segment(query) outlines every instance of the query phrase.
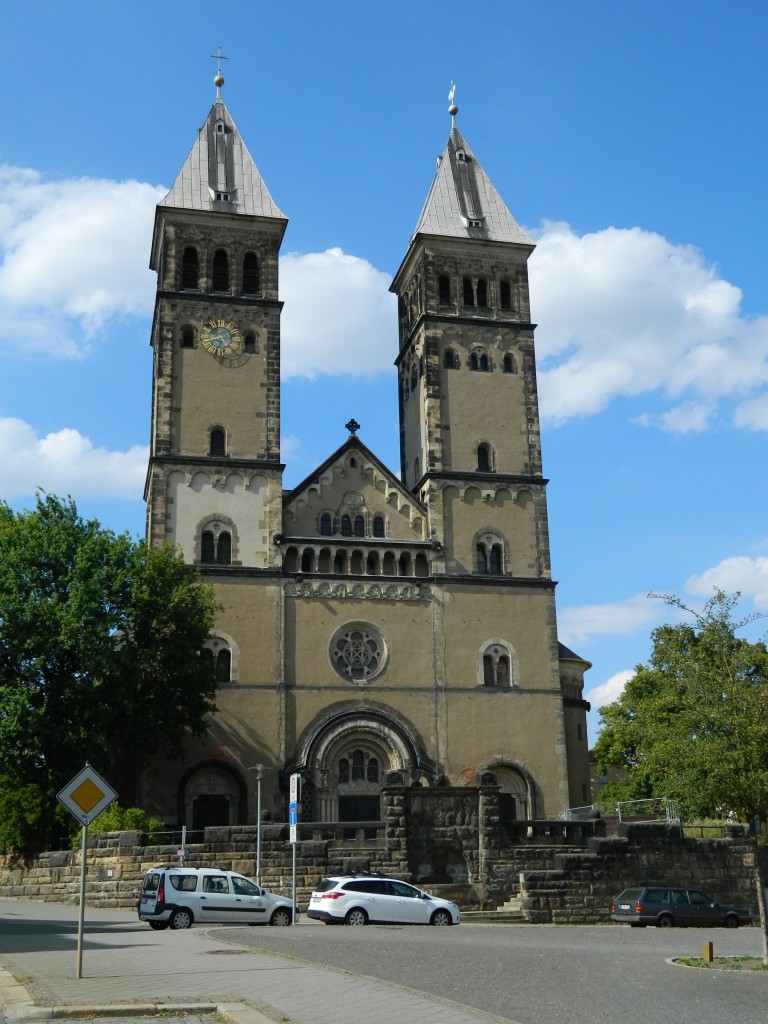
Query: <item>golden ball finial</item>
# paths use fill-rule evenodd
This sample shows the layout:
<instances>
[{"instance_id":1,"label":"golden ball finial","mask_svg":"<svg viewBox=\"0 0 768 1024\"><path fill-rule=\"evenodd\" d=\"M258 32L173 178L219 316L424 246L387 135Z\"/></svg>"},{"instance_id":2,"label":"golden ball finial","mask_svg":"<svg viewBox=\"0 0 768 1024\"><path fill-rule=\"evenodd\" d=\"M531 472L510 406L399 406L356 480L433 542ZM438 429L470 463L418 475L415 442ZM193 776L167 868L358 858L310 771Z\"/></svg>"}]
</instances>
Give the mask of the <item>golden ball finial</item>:
<instances>
[{"instance_id":1,"label":"golden ball finial","mask_svg":"<svg viewBox=\"0 0 768 1024\"><path fill-rule=\"evenodd\" d=\"M219 89L224 83L224 79L222 75L217 74L214 79L214 85Z\"/></svg>"}]
</instances>

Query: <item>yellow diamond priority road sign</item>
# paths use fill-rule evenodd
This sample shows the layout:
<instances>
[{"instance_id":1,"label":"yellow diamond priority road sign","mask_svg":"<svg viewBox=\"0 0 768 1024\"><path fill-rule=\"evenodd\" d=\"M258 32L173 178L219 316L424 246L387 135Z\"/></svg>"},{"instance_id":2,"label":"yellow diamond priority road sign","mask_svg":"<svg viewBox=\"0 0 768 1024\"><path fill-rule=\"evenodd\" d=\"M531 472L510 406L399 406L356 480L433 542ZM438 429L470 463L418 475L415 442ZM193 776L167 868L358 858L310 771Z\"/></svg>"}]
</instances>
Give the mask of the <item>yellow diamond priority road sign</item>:
<instances>
[{"instance_id":1,"label":"yellow diamond priority road sign","mask_svg":"<svg viewBox=\"0 0 768 1024\"><path fill-rule=\"evenodd\" d=\"M104 810L113 802L117 794L100 776L90 765L86 764L85 768L77 775L57 794L57 798L77 819L81 825L88 825Z\"/></svg>"}]
</instances>

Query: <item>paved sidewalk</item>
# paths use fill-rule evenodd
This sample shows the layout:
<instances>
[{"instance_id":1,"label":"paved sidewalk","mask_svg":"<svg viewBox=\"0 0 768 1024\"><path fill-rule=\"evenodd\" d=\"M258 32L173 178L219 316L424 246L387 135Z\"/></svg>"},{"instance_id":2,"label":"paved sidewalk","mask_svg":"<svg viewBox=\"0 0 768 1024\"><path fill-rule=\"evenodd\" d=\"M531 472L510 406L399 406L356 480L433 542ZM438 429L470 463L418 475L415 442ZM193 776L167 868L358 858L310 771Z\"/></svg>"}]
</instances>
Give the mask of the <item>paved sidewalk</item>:
<instances>
[{"instance_id":1,"label":"paved sidewalk","mask_svg":"<svg viewBox=\"0 0 768 1024\"><path fill-rule=\"evenodd\" d=\"M0 969L0 1005L9 1024L65 1017L108 1017L137 1018L156 1014L191 1013L204 1023L215 1011L241 1024L515 1024L509 1021L396 985L388 984L291 958L258 953L229 939L229 928L154 932L130 911L86 909L81 978L77 980L77 906L0 898Z\"/></svg>"}]
</instances>

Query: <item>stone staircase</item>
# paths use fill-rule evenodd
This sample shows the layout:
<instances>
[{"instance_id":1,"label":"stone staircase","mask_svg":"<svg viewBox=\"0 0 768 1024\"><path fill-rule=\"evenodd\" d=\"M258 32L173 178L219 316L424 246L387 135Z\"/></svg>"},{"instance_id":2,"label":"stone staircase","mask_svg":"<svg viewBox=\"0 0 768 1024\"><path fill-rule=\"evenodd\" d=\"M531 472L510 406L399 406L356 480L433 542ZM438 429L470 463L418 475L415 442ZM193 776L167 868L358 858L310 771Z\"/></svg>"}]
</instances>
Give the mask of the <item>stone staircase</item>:
<instances>
[{"instance_id":1,"label":"stone staircase","mask_svg":"<svg viewBox=\"0 0 768 1024\"><path fill-rule=\"evenodd\" d=\"M466 923L524 923L526 919L521 907L521 901L519 897L514 897L509 899L501 906L493 910L469 910L461 912L461 922Z\"/></svg>"}]
</instances>

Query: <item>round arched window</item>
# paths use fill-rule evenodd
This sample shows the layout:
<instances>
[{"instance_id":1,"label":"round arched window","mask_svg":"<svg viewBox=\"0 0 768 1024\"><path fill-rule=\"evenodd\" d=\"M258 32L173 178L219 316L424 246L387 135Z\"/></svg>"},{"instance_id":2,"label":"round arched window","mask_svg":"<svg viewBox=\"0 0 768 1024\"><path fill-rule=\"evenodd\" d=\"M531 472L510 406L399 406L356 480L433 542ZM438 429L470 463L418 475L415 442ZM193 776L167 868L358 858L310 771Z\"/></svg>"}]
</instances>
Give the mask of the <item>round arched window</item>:
<instances>
[{"instance_id":1,"label":"round arched window","mask_svg":"<svg viewBox=\"0 0 768 1024\"><path fill-rule=\"evenodd\" d=\"M385 639L378 628L369 623L355 622L343 625L333 633L329 647L329 657L334 670L342 677L354 683L366 683L378 676L385 668L388 656L388 647Z\"/></svg>"}]
</instances>

